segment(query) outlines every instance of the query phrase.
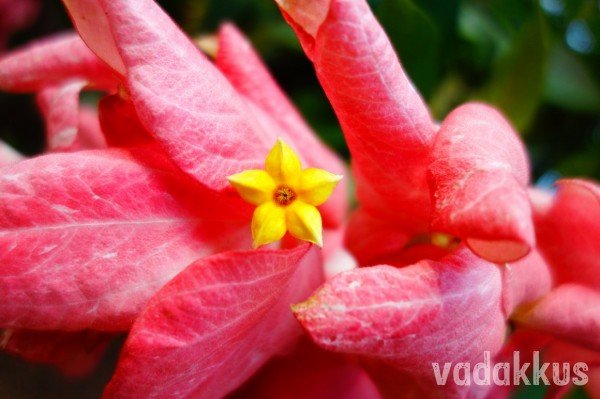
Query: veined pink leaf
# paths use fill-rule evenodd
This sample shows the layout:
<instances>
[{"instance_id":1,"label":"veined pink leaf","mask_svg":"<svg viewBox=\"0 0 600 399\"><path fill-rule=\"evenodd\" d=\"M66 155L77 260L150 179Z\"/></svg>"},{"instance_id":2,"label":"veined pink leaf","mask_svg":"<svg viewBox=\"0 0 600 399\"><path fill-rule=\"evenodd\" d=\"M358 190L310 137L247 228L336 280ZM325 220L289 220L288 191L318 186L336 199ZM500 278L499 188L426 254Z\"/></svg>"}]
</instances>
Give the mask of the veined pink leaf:
<instances>
[{"instance_id":1,"label":"veined pink leaf","mask_svg":"<svg viewBox=\"0 0 600 399\"><path fill-rule=\"evenodd\" d=\"M353 359L348 358L322 350L306 340L302 340L292 353L284 357L275 358L270 362L255 376L239 390L229 397L229 399L277 398L296 399L377 399L381 397L372 381L366 373Z\"/></svg>"},{"instance_id":2,"label":"veined pink leaf","mask_svg":"<svg viewBox=\"0 0 600 399\"><path fill-rule=\"evenodd\" d=\"M89 328L109 331L126 330L148 299L162 286L186 266L199 257L221 251L249 246L246 221L250 210L236 197L217 197L211 192L207 192L173 166L159 153L138 147L133 155L121 150L89 151L47 155L4 167L0 176L0 320L0 327L9 328L76 330Z\"/></svg>"},{"instance_id":3,"label":"veined pink leaf","mask_svg":"<svg viewBox=\"0 0 600 399\"><path fill-rule=\"evenodd\" d=\"M434 205L432 228L463 238L473 251L485 259L496 262L514 261L526 255L535 243L533 227L531 220L531 207L526 189L529 178L529 169L525 149L513 129L500 113L487 105L472 103L457 108L446 118L435 141L429 173Z\"/></svg>"},{"instance_id":4,"label":"veined pink leaf","mask_svg":"<svg viewBox=\"0 0 600 399\"><path fill-rule=\"evenodd\" d=\"M83 377L91 373L101 359L114 334L91 331L70 332L52 331L17 330L5 330L0 336L0 349L31 362L54 365L60 369L63 374L72 377Z\"/></svg>"},{"instance_id":5,"label":"veined pink leaf","mask_svg":"<svg viewBox=\"0 0 600 399\"><path fill-rule=\"evenodd\" d=\"M53 85L65 80L76 79L82 79L88 81L94 87L105 90L114 90L117 85L117 78L106 64L90 51L84 42L75 33L62 33L32 43L20 49L0 56L0 89L5 91L26 92L35 92L46 86Z\"/></svg>"},{"instance_id":6,"label":"veined pink leaf","mask_svg":"<svg viewBox=\"0 0 600 399\"><path fill-rule=\"evenodd\" d=\"M51 151L67 151L78 150L80 146L78 135L79 119L79 96L81 91L86 84L84 80L69 80L61 83L55 86L50 86L41 90L37 96L37 103L44 117L46 126L47 148Z\"/></svg>"},{"instance_id":7,"label":"veined pink leaf","mask_svg":"<svg viewBox=\"0 0 600 399\"><path fill-rule=\"evenodd\" d=\"M290 348L302 332L288 309L291 304L309 295L323 280L320 255L316 247L306 244L290 250L271 250L228 252L199 260L188 267L154 296L134 325L123 350L116 373L105 392L104 398L192 398L197 399L220 398L239 386L274 355Z\"/></svg>"},{"instance_id":8,"label":"veined pink leaf","mask_svg":"<svg viewBox=\"0 0 600 399\"><path fill-rule=\"evenodd\" d=\"M487 349L494 355L500 348L504 339L505 323L501 301L501 273L498 267L475 256L465 247L440 261L424 261L400 269L387 266L377 266L362 268L339 274L324 285L307 301L294 307L296 317L317 344L332 351L355 354L383 361L417 380L425 391L436 385L432 368L432 362L476 362ZM444 387L437 388L452 391L458 389L451 381Z\"/></svg>"},{"instance_id":9,"label":"veined pink leaf","mask_svg":"<svg viewBox=\"0 0 600 399\"><path fill-rule=\"evenodd\" d=\"M98 112L90 106L81 105L79 110L78 121L78 137L81 148L88 149L99 149L108 147L100 125Z\"/></svg>"},{"instance_id":10,"label":"veined pink leaf","mask_svg":"<svg viewBox=\"0 0 600 399\"><path fill-rule=\"evenodd\" d=\"M545 207L536 207L534 217L539 248L553 269L558 283L564 283L573 282L591 287L600 291L600 247L599 243L600 231L600 186L590 181L573 179L558 181L558 191L552 203Z\"/></svg>"},{"instance_id":11,"label":"veined pink leaf","mask_svg":"<svg viewBox=\"0 0 600 399\"><path fill-rule=\"evenodd\" d=\"M3 166L18 162L24 158L23 156L10 146L4 142L0 140L0 167Z\"/></svg>"},{"instance_id":12,"label":"veined pink leaf","mask_svg":"<svg viewBox=\"0 0 600 399\"><path fill-rule=\"evenodd\" d=\"M217 69L160 8L153 0L100 0L96 2L85 0L67 0L66 3L77 27L90 26L79 31L85 41L93 48L93 42L101 36L103 43L114 43L123 63L127 87L142 125L161 143L174 161L180 168L211 189L220 190L230 187L226 176L248 169L260 167L263 163L265 155L275 142L276 137L260 128L249 111L245 102ZM109 63L114 63L114 53L112 44L105 47L106 52L97 49L97 54ZM94 8L89 14L78 10ZM112 34L112 42L105 37Z\"/></svg>"},{"instance_id":13,"label":"veined pink leaf","mask_svg":"<svg viewBox=\"0 0 600 399\"><path fill-rule=\"evenodd\" d=\"M575 284L561 284L532 306L516 313L514 317L518 322L537 330L549 333L561 339L595 350L600 352L600 295L598 291L583 285Z\"/></svg>"},{"instance_id":14,"label":"veined pink leaf","mask_svg":"<svg viewBox=\"0 0 600 399\"><path fill-rule=\"evenodd\" d=\"M428 218L430 201L426 180L426 171L431 143L437 129L429 114L427 107L405 74L387 37L364 0L334 0L296 1L278 0L279 4L286 17L296 32L307 55L313 62L319 79L339 119L352 155L359 200L364 207L384 214L391 219L406 218L424 220Z\"/></svg>"},{"instance_id":15,"label":"veined pink leaf","mask_svg":"<svg viewBox=\"0 0 600 399\"><path fill-rule=\"evenodd\" d=\"M320 141L273 78L264 64L249 42L233 24L224 24L219 31L218 38L219 42L216 57L216 64L237 91L264 110L279 126L280 135L289 139L296 149L302 155L308 166L321 168L336 174L345 175L347 171L342 161ZM321 206L324 225L340 226L347 212L347 189L344 178L340 183L328 201Z\"/></svg>"}]
</instances>

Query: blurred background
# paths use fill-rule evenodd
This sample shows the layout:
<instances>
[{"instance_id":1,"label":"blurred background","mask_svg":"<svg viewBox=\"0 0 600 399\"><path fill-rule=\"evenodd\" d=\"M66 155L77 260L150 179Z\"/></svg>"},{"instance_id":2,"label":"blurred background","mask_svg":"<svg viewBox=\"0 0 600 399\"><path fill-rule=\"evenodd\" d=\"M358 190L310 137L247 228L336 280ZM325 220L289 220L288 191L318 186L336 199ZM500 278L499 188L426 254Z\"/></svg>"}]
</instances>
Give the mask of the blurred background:
<instances>
[{"instance_id":1,"label":"blurred background","mask_svg":"<svg viewBox=\"0 0 600 399\"><path fill-rule=\"evenodd\" d=\"M436 118L441 120L453 107L467 100L482 100L500 107L513 123L526 143L532 163L534 178L539 184L548 187L560 176L584 176L600 179L600 0L371 0L370 4L393 42L409 75L431 107ZM319 135L345 158L348 154L337 121L316 79L311 65L304 56L292 31L283 21L273 1L229 0L164 0L159 2L190 36L211 35L224 20L234 21L251 39L277 79ZM113 360L106 362L96 376L84 381L70 381L63 387L49 382L62 379L55 371L19 363L4 357L0 361L0 398L11 397L17 391L25 393L23 397L56 398L93 398L98 396L105 381L109 378ZM27 155L44 151L43 125L33 96L0 93L0 138ZM24 10L19 20L0 15L0 36L11 24L20 29L11 34L1 51L8 51L34 39L69 29L71 24L60 0L42 0L39 9ZM543 388L528 387L517 394L519 398L542 398ZM83 98L87 102L98 101L93 94ZM585 397L581 391L574 391L570 397Z\"/></svg>"}]
</instances>

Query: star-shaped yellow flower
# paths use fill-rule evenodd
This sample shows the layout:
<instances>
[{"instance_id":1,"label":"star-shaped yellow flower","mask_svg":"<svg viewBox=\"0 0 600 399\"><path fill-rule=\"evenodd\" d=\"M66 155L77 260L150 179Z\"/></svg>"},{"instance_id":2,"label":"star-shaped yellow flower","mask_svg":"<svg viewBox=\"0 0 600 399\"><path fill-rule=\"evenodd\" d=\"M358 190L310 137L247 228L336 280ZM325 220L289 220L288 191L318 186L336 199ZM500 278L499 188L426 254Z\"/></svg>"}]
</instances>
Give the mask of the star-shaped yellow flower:
<instances>
[{"instance_id":1,"label":"star-shaped yellow flower","mask_svg":"<svg viewBox=\"0 0 600 399\"><path fill-rule=\"evenodd\" d=\"M265 170L249 170L230 176L229 180L244 200L257 206L253 216L252 225L253 247L255 248L281 239L287 231L294 237L322 246L322 222L320 213L316 207L324 203L343 176L333 174L319 168L308 168L303 170L300 160L293 150L279 138L276 144L266 157Z\"/></svg>"}]
</instances>

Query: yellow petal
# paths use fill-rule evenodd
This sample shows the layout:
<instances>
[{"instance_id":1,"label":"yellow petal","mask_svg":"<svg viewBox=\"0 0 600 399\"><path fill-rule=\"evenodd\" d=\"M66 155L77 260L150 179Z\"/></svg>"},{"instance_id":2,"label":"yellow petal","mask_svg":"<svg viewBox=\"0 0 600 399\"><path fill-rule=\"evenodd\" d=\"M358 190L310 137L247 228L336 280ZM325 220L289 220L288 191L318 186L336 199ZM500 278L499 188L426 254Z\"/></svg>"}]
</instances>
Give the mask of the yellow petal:
<instances>
[{"instance_id":1,"label":"yellow petal","mask_svg":"<svg viewBox=\"0 0 600 399\"><path fill-rule=\"evenodd\" d=\"M304 201L312 205L317 206L322 204L327 200L338 183L344 176L333 174L321 169L315 168L308 168L302 171L298 190L300 198Z\"/></svg>"},{"instance_id":2,"label":"yellow petal","mask_svg":"<svg viewBox=\"0 0 600 399\"><path fill-rule=\"evenodd\" d=\"M248 170L228 177L229 182L233 185L243 199L248 202L256 205L260 205L272 199L275 188L275 183L268 173L263 170Z\"/></svg>"},{"instance_id":3,"label":"yellow petal","mask_svg":"<svg viewBox=\"0 0 600 399\"><path fill-rule=\"evenodd\" d=\"M300 200L297 200L285 208L285 215L287 228L291 235L299 239L311 242L320 246L322 246L322 223L321 216L317 208Z\"/></svg>"},{"instance_id":4,"label":"yellow petal","mask_svg":"<svg viewBox=\"0 0 600 399\"><path fill-rule=\"evenodd\" d=\"M285 208L277 206L272 202L266 202L256 208L253 215L252 224L253 246L255 248L273 242L280 240L284 236L286 231Z\"/></svg>"},{"instance_id":5,"label":"yellow petal","mask_svg":"<svg viewBox=\"0 0 600 399\"><path fill-rule=\"evenodd\" d=\"M284 183L292 186L296 184L300 176L301 170L301 163L295 152L279 138L277 142L267 156L265 163L265 169L278 184Z\"/></svg>"}]
</instances>

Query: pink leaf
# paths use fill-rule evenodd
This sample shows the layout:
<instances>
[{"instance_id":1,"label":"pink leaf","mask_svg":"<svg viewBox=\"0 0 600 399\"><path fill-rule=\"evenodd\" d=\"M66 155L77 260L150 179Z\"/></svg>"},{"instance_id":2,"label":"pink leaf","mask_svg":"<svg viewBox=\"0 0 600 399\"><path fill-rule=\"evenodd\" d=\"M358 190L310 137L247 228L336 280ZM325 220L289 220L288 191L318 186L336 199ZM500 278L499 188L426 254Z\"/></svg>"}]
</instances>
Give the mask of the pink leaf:
<instances>
[{"instance_id":1,"label":"pink leaf","mask_svg":"<svg viewBox=\"0 0 600 399\"><path fill-rule=\"evenodd\" d=\"M289 309L290 304L307 296L323 280L319 252L313 246L303 245L291 250L268 250L224 253L197 261L186 269L155 295L134 325L125 346L115 375L105 392L105 398L137 398L142 397L165 398L219 398L238 387L272 356L291 347L301 332Z\"/></svg>"},{"instance_id":2,"label":"pink leaf","mask_svg":"<svg viewBox=\"0 0 600 399\"><path fill-rule=\"evenodd\" d=\"M124 75L126 72L126 68L120 55L116 44L111 32L108 16L100 1L96 0L62 0L66 7L77 30L81 36L86 42L90 49L102 59L118 73Z\"/></svg>"},{"instance_id":3,"label":"pink leaf","mask_svg":"<svg viewBox=\"0 0 600 399\"><path fill-rule=\"evenodd\" d=\"M391 255L400 252L410 240L414 232L411 228L403 228L400 224L370 215L364 208L360 208L353 212L350 218L345 239L345 244L353 255L356 257L360 265L367 266L375 264L382 259L387 258Z\"/></svg>"},{"instance_id":4,"label":"pink leaf","mask_svg":"<svg viewBox=\"0 0 600 399\"><path fill-rule=\"evenodd\" d=\"M507 121L494 108L481 104L471 103L457 108L445 120L436 139L429 171L434 204L432 228L463 238L474 252L486 259L496 262L514 261L526 255L535 242L531 216L531 208L526 189L529 177L527 156L523 145Z\"/></svg>"},{"instance_id":5,"label":"pink leaf","mask_svg":"<svg viewBox=\"0 0 600 399\"><path fill-rule=\"evenodd\" d=\"M263 109L279 125L278 134L287 138L303 156L308 166L322 168L336 174L346 175L346 169L342 162L334 153L321 143L291 102L275 81L262 61L249 42L233 24L224 24L219 31L219 42L216 63L219 68L238 92ZM345 179L336 189L331 197L321 208L325 225L339 226L344 218L347 211L347 198Z\"/></svg>"},{"instance_id":6,"label":"pink leaf","mask_svg":"<svg viewBox=\"0 0 600 399\"><path fill-rule=\"evenodd\" d=\"M69 151L78 150L81 146L78 138L79 116L79 98L80 92L87 83L82 80L72 80L59 83L59 85L47 87L40 91L37 97L37 101L45 120L46 128L47 146L49 151Z\"/></svg>"},{"instance_id":7,"label":"pink leaf","mask_svg":"<svg viewBox=\"0 0 600 399\"><path fill-rule=\"evenodd\" d=\"M294 307L294 312L299 321L318 345L337 352L356 354L383 361L393 366L400 372L413 377L420 382L421 388L430 390L430 386L436 386L431 362L439 362L479 361L484 351L489 350L493 355L499 350L504 338L505 329L503 312L501 306L501 274L499 268L476 257L463 247L439 262L425 261L400 269L387 266L377 266L358 269L337 275L316 292L308 301ZM445 388L453 390L458 388L450 381Z\"/></svg>"},{"instance_id":8,"label":"pink leaf","mask_svg":"<svg viewBox=\"0 0 600 399\"><path fill-rule=\"evenodd\" d=\"M102 98L99 103L99 117L100 123L108 144L112 147L122 147L146 144L154 142L153 138L141 124L134 107L131 101L124 99L119 95L110 95Z\"/></svg>"},{"instance_id":9,"label":"pink leaf","mask_svg":"<svg viewBox=\"0 0 600 399\"><path fill-rule=\"evenodd\" d=\"M51 331L16 330L6 330L0 337L0 348L9 353L23 358L28 361L39 363L55 365L66 375L72 377L83 377L91 373L101 359L106 349L114 335L92 331L69 332Z\"/></svg>"},{"instance_id":10,"label":"pink leaf","mask_svg":"<svg viewBox=\"0 0 600 399\"><path fill-rule=\"evenodd\" d=\"M593 182L573 179L558 181L558 191L552 203L545 207L536 208L535 217L536 233L540 250L544 255L553 269L558 283L574 282L592 287L600 292L600 187Z\"/></svg>"},{"instance_id":11,"label":"pink leaf","mask_svg":"<svg viewBox=\"0 0 600 399\"><path fill-rule=\"evenodd\" d=\"M98 39L107 44L102 51L97 50L98 55L114 65L115 59L112 42L117 49L123 64L127 87L142 125L162 144L176 164L183 170L211 189L221 190L229 187L227 176L245 169L257 168L263 164L265 155L275 142L276 137L260 128L249 111L244 101L216 68L152 0L105 0L94 2L87 0L66 0L66 4L82 37L93 48L93 42ZM81 12L89 8L90 13Z\"/></svg>"},{"instance_id":12,"label":"pink leaf","mask_svg":"<svg viewBox=\"0 0 600 399\"><path fill-rule=\"evenodd\" d=\"M97 111L91 107L83 105L84 106L80 106L78 118L78 136L81 148L88 149L95 149L106 148L107 146L106 140L102 132Z\"/></svg>"},{"instance_id":13,"label":"pink leaf","mask_svg":"<svg viewBox=\"0 0 600 399\"><path fill-rule=\"evenodd\" d=\"M15 163L23 159L24 157L10 146L4 142L0 140L0 167L14 163Z\"/></svg>"},{"instance_id":14,"label":"pink leaf","mask_svg":"<svg viewBox=\"0 0 600 399\"><path fill-rule=\"evenodd\" d=\"M595 350L600 352L600 292L579 284L564 284L557 287L535 304L527 309L517 313L514 318L518 321L537 330L549 333L561 339Z\"/></svg>"},{"instance_id":15,"label":"pink leaf","mask_svg":"<svg viewBox=\"0 0 600 399\"><path fill-rule=\"evenodd\" d=\"M0 176L0 301L0 327L73 330L89 328L109 331L126 330L151 295L191 262L202 256L229 249L250 246L246 221L250 210L238 198L218 197L205 191L171 165L159 152L137 148L134 157L123 151L84 151L43 156L4 167Z\"/></svg>"},{"instance_id":16,"label":"pink leaf","mask_svg":"<svg viewBox=\"0 0 600 399\"><path fill-rule=\"evenodd\" d=\"M502 269L503 277L503 301L506 315L508 318L517 307L529 305L549 292L553 283L553 277L550 269L544 258L540 254L536 249L525 257L515 262L506 263Z\"/></svg>"},{"instance_id":17,"label":"pink leaf","mask_svg":"<svg viewBox=\"0 0 600 399\"><path fill-rule=\"evenodd\" d=\"M405 74L387 37L364 0L328 0L308 1L278 0L279 4L286 17L298 35L305 51L314 64L319 79L339 119L352 155L357 187L357 192L360 203L372 212L384 213L390 219L409 218L415 220L427 220L429 212L429 194L426 181L426 171L430 146L436 129L425 104Z\"/></svg>"},{"instance_id":18,"label":"pink leaf","mask_svg":"<svg viewBox=\"0 0 600 399\"><path fill-rule=\"evenodd\" d=\"M354 360L330 353L320 349L303 339L292 353L285 357L275 358L244 386L229 398L234 399L269 398L304 399L380 399L377 389L369 377Z\"/></svg>"},{"instance_id":19,"label":"pink leaf","mask_svg":"<svg viewBox=\"0 0 600 399\"><path fill-rule=\"evenodd\" d=\"M26 92L38 91L46 86L55 85L63 80L79 78L90 82L92 86L100 89L109 90L116 88L117 80L110 69L97 57L93 54L80 38L75 33L63 33L34 42L20 49L0 57L0 89L5 91Z\"/></svg>"},{"instance_id":20,"label":"pink leaf","mask_svg":"<svg viewBox=\"0 0 600 399\"><path fill-rule=\"evenodd\" d=\"M535 203L535 220L539 249L551 267L558 285L547 295L534 304L517 310L515 317L518 321L537 330L544 331L564 340L600 351L599 333L600 329L600 280L597 275L600 270L600 255L598 246L600 211L600 190L594 182L573 179L560 181L558 192L553 200L541 199L539 194Z\"/></svg>"}]
</instances>

